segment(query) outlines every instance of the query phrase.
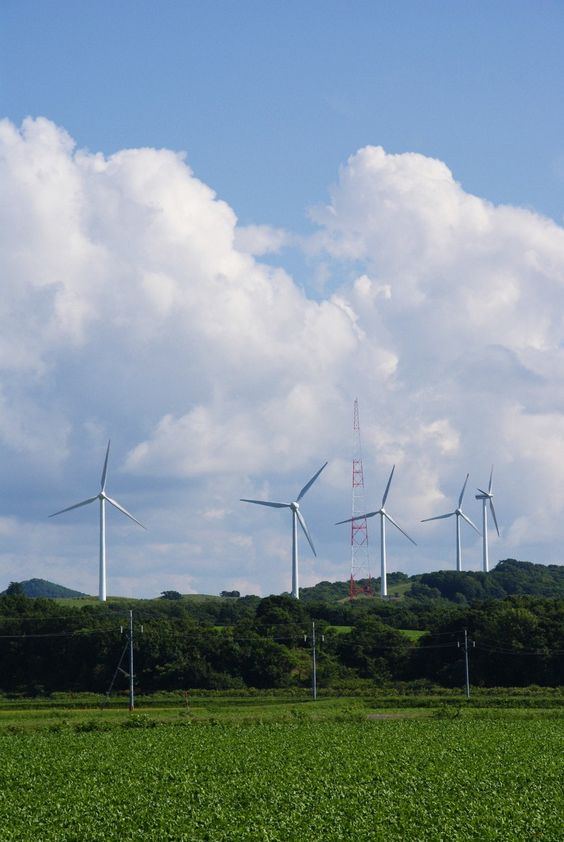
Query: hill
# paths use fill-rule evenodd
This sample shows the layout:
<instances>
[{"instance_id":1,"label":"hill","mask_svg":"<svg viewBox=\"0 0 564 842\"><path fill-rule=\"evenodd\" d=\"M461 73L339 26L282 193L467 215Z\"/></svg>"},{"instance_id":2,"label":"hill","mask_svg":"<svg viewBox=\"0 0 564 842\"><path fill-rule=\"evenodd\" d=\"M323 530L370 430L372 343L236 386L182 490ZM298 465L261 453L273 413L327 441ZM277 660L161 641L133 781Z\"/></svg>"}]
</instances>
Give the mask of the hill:
<instances>
[{"instance_id":1,"label":"hill","mask_svg":"<svg viewBox=\"0 0 564 842\"><path fill-rule=\"evenodd\" d=\"M46 580L37 578L33 578L19 582L12 582L9 588L2 592L0 595L4 595L13 590L13 586L16 586L20 593L28 597L55 598L81 598L89 595L76 591Z\"/></svg>"},{"instance_id":2,"label":"hill","mask_svg":"<svg viewBox=\"0 0 564 842\"><path fill-rule=\"evenodd\" d=\"M420 601L441 598L458 603L471 602L490 599L503 599L509 596L539 596L553 598L564 597L564 565L545 565L511 559L506 559L499 562L489 573L468 571L458 572L452 570L418 574L410 577L400 571L388 574L388 591L391 597L406 597ZM312 587L300 589L300 597L305 602L319 601L338 602L347 599L349 594L349 582L322 582ZM371 581L372 592L378 595L380 582L378 577ZM358 586L368 585L364 579Z\"/></svg>"}]
</instances>

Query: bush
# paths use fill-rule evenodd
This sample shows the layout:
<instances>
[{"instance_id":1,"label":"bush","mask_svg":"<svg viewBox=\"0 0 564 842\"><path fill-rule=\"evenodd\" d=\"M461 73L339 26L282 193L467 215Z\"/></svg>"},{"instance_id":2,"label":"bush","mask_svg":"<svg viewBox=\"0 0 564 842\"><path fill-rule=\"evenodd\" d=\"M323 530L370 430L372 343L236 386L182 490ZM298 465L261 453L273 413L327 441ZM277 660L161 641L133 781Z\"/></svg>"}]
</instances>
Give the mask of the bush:
<instances>
[{"instance_id":1,"label":"bush","mask_svg":"<svg viewBox=\"0 0 564 842\"><path fill-rule=\"evenodd\" d=\"M122 727L127 728L156 728L157 722L146 714L136 714L132 713L122 724Z\"/></svg>"},{"instance_id":2,"label":"bush","mask_svg":"<svg viewBox=\"0 0 564 842\"><path fill-rule=\"evenodd\" d=\"M75 723L74 730L79 733L83 733L105 731L109 730L108 724L100 720L91 719L81 722Z\"/></svg>"}]
</instances>

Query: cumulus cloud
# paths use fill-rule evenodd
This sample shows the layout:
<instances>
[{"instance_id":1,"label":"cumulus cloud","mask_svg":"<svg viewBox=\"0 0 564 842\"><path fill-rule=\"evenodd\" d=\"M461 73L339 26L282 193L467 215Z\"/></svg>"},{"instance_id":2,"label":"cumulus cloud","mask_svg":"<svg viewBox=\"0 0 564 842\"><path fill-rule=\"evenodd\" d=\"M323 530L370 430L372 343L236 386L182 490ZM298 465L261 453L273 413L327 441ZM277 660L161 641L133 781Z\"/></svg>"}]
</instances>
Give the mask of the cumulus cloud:
<instances>
[{"instance_id":1,"label":"cumulus cloud","mask_svg":"<svg viewBox=\"0 0 564 842\"><path fill-rule=\"evenodd\" d=\"M497 509L504 528L498 552L554 561L561 532L533 527L545 505L555 517L564 504L564 487L558 468L563 429L564 229L529 210L495 205L465 192L444 163L415 153L391 155L378 147L363 148L344 164L326 205L311 212L317 231L307 240L262 225L239 227L234 210L195 176L183 155L169 150L127 149L108 157L77 149L67 133L46 119L27 120L19 127L0 121L0 270L4 289L0 306L0 451L19 473L22 494L34 495L34 471L51 480L57 507L74 498L69 476L79 499L91 492L86 475L98 478L105 440L112 435L112 490L152 529L151 543L116 525L115 582L145 581L147 587L219 591L241 582L263 582L263 592L289 587L288 524L238 505L238 497L275 493L289 499L325 459L335 460L308 498L308 519L320 554L317 562L303 560L304 577L336 570L346 579L348 547L329 525L350 503L351 414L354 396L360 397L367 497L380 498L391 464L397 464L393 508L406 529L457 496L468 469L477 485L486 481L491 462L496 462ZM398 544L391 554L408 571L452 564L453 547L440 527L419 527L417 556ZM301 242L312 269L311 295L295 283L284 267L283 249ZM96 542L95 525L82 516L69 529L79 542ZM479 566L479 541L469 537L467 564ZM24 515L4 497L8 523ZM74 542L50 549L73 558ZM14 579L11 553L4 559L5 578ZM265 254L279 254L279 266L259 262Z\"/></svg>"},{"instance_id":2,"label":"cumulus cloud","mask_svg":"<svg viewBox=\"0 0 564 842\"><path fill-rule=\"evenodd\" d=\"M292 242L292 237L285 230L265 225L249 225L245 226L238 226L235 231L235 244L238 250L256 256L279 253L283 247Z\"/></svg>"},{"instance_id":3,"label":"cumulus cloud","mask_svg":"<svg viewBox=\"0 0 564 842\"><path fill-rule=\"evenodd\" d=\"M369 340L376 335L398 357L394 374L378 405L383 420L376 439L394 456L423 470L433 464L441 465L429 487L413 496L421 512L430 513L429 501L448 485L454 490L467 469L480 468L485 477L488 460L498 462L498 469L520 478L523 485L505 490L508 528L512 511L529 508L529 515L520 515L530 527L543 508L545 492L549 491L549 508L556 513L564 504L564 484L558 470L562 419L562 401L558 385L563 371L564 303L564 230L549 220L522 208L494 206L486 200L466 194L443 163L417 154L388 155L379 147L367 147L351 157L341 171L329 204L312 212L320 228L314 243L326 265L328 254L342 265L363 265L365 272L348 286L348 299L356 314L356 325ZM523 541L520 550L530 552L532 542ZM536 530L519 532L532 538Z\"/></svg>"}]
</instances>

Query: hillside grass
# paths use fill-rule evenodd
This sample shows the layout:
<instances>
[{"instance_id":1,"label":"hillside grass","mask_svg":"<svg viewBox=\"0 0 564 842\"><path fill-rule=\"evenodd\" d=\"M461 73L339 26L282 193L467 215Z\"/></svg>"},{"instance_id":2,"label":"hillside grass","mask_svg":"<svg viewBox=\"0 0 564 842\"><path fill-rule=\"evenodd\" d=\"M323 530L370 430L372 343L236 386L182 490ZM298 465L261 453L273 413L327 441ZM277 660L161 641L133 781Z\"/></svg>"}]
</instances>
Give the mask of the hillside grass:
<instances>
[{"instance_id":1,"label":"hillside grass","mask_svg":"<svg viewBox=\"0 0 564 842\"><path fill-rule=\"evenodd\" d=\"M193 605L215 603L223 603L230 598L206 594L185 594L178 600L164 600L161 596L147 599L129 597L107 596L106 604L128 605L126 604L142 605L148 602L161 602L180 603L185 602ZM96 596L86 596L84 597L47 597L58 604L66 606L79 607L87 605L100 605L100 599Z\"/></svg>"},{"instance_id":2,"label":"hillside grass","mask_svg":"<svg viewBox=\"0 0 564 842\"><path fill-rule=\"evenodd\" d=\"M405 636L411 640L415 642L419 640L423 636L429 632L424 630L404 629L398 629L397 631L401 632Z\"/></svg>"}]
</instances>

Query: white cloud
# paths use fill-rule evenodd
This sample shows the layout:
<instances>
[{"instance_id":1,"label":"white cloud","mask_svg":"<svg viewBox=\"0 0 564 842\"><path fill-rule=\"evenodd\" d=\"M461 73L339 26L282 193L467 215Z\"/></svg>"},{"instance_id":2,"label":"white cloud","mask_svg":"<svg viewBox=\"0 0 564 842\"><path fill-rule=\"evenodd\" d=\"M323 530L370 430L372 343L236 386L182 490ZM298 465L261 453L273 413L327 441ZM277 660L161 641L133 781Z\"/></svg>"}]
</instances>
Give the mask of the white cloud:
<instances>
[{"instance_id":1,"label":"white cloud","mask_svg":"<svg viewBox=\"0 0 564 842\"><path fill-rule=\"evenodd\" d=\"M268 254L276 254L280 252L282 248L292 242L293 238L285 230L265 225L248 225L246 226L238 226L235 231L235 245L238 250L254 256L260 256Z\"/></svg>"},{"instance_id":2,"label":"white cloud","mask_svg":"<svg viewBox=\"0 0 564 842\"><path fill-rule=\"evenodd\" d=\"M461 189L444 163L413 153L391 156L378 147L363 148L344 165L327 205L314 211L317 232L303 244L315 278L330 292L310 297L284 270L255 259L299 242L292 234L260 225L238 229L235 212L193 174L182 155L165 150L125 150L109 157L75 149L69 135L46 119L26 120L20 129L0 121L0 373L0 453L18 477L19 500L4 496L4 516L19 518L23 500L47 512L87 495L98 480L105 441L112 435L112 492L150 528L149 539L111 525L116 548L109 581L139 592L164 589L216 591L236 582L263 582L262 592L289 588L289 526L284 519L246 512L238 497L272 494L289 500L325 459L335 460L307 497L306 515L321 557L313 565L304 546L304 577L341 568L345 579L348 550L331 526L350 497L350 466L353 398L360 397L367 501L380 498L392 463L398 465L390 498L394 515L409 532L418 531L419 556L392 539L390 558L412 570L452 563L451 538L416 523L456 498L467 470L472 472L466 503L475 519L472 483L485 483L493 461L503 535L491 552L554 560L562 539L557 514L564 505L564 486L559 469L564 413L561 383L564 372L564 230L541 216L519 208L498 207ZM70 569L77 588L75 557L96 559L96 522L70 519L45 531L57 576ZM29 536L8 533L14 548L41 562ZM479 541L467 536L467 564L479 565ZM537 529L547 496L555 522L550 529ZM6 554L5 579L13 579L14 550Z\"/></svg>"}]
</instances>

